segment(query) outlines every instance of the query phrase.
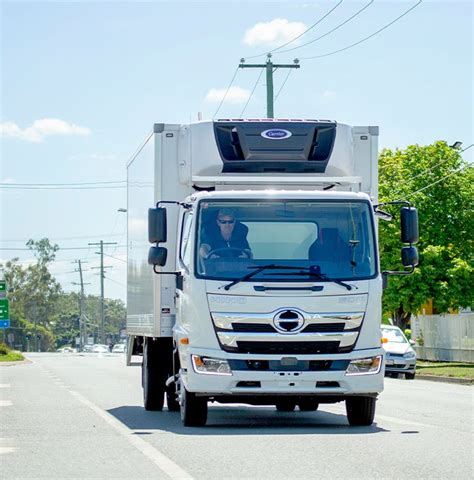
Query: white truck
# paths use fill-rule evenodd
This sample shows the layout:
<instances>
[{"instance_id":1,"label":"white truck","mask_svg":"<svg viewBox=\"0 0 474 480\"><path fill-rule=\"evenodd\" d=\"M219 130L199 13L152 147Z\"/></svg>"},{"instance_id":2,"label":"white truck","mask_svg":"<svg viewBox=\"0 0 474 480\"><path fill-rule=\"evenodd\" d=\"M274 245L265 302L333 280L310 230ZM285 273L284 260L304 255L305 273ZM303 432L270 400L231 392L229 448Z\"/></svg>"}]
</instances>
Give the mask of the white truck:
<instances>
[{"instance_id":1,"label":"white truck","mask_svg":"<svg viewBox=\"0 0 474 480\"><path fill-rule=\"evenodd\" d=\"M168 410L180 411L184 426L203 426L207 420L209 402L273 405L279 411L315 411L319 404L345 401L349 425L369 425L373 422L377 395L383 390L384 358L380 333L382 288L388 274L409 274L417 264L418 217L416 209L402 201L401 220L402 262L405 268L400 272L381 272L378 253L377 216L392 217L377 206L378 168L378 126L353 127L325 120L263 119L227 119L187 124L155 124L153 131L128 164L128 265L127 332L129 336L128 365L133 355L142 355L142 380L145 410L163 410L165 397Z\"/></svg>"}]
</instances>

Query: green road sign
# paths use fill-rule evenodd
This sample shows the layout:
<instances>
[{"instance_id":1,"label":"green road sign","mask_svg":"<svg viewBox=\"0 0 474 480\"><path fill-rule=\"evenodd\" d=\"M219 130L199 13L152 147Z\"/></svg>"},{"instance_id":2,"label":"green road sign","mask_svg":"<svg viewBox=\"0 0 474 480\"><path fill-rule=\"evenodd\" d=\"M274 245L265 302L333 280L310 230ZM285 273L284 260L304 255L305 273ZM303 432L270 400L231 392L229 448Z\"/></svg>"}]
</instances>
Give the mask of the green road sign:
<instances>
[{"instance_id":1,"label":"green road sign","mask_svg":"<svg viewBox=\"0 0 474 480\"><path fill-rule=\"evenodd\" d=\"M7 299L0 299L0 320L9 320L9 300Z\"/></svg>"},{"instance_id":2,"label":"green road sign","mask_svg":"<svg viewBox=\"0 0 474 480\"><path fill-rule=\"evenodd\" d=\"M6 292L7 286L6 281L4 280L0 280L0 292Z\"/></svg>"}]
</instances>

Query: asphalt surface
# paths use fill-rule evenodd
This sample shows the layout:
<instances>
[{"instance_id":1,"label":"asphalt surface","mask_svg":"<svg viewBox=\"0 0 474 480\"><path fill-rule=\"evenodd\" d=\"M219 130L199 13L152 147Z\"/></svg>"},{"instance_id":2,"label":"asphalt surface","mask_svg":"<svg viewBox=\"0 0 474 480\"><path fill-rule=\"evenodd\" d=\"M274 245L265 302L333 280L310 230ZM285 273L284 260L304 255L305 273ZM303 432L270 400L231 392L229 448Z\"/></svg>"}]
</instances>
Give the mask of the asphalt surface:
<instances>
[{"instance_id":1,"label":"asphalt surface","mask_svg":"<svg viewBox=\"0 0 474 480\"><path fill-rule=\"evenodd\" d=\"M473 442L473 386L437 383L419 380L386 379L385 389L377 404L376 421L372 427L348 427L344 404L322 405L317 412L279 413L272 407L255 407L235 405L210 405L208 426L201 428L183 428L178 413L164 412L147 412L143 409L139 367L125 367L125 356L120 354L27 354L33 362L10 366L0 366L0 478L11 479L110 479L159 479L164 478L227 479L379 479L384 478L469 479L474 477Z\"/></svg>"}]
</instances>

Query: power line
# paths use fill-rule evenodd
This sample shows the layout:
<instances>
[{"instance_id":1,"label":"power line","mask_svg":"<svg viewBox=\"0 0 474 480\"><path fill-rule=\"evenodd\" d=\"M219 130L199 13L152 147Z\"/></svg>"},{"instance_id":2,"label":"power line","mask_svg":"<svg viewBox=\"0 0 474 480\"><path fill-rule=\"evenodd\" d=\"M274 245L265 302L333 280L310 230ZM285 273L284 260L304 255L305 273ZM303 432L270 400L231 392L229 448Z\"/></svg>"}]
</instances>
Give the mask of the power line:
<instances>
[{"instance_id":1,"label":"power line","mask_svg":"<svg viewBox=\"0 0 474 480\"><path fill-rule=\"evenodd\" d=\"M338 25L324 34L308 42L298 46L283 50L277 53L280 54L292 51L299 48L302 48L315 42L327 36L340 28L356 17L373 4L375 0L371 0L363 7L343 22Z\"/></svg>"},{"instance_id":2,"label":"power line","mask_svg":"<svg viewBox=\"0 0 474 480\"><path fill-rule=\"evenodd\" d=\"M82 182L60 183L4 183L0 184L0 185L4 185L8 186L12 185L17 186L40 186L44 187L49 186L70 186L93 185L111 184L122 183L126 183L126 180L119 180L115 181L104 181Z\"/></svg>"},{"instance_id":3,"label":"power line","mask_svg":"<svg viewBox=\"0 0 474 480\"><path fill-rule=\"evenodd\" d=\"M219 111L226 98L229 91L234 81L239 70L239 66L238 66L235 71L231 80L223 97L220 102L218 107L212 118L214 121L214 119Z\"/></svg>"},{"instance_id":4,"label":"power line","mask_svg":"<svg viewBox=\"0 0 474 480\"><path fill-rule=\"evenodd\" d=\"M416 175L407 180L407 182L409 182L425 174L446 163L444 159L443 161ZM464 152L473 146L474 146L474 144L472 144L470 145L459 152L459 153L463 153Z\"/></svg>"},{"instance_id":5,"label":"power line","mask_svg":"<svg viewBox=\"0 0 474 480\"><path fill-rule=\"evenodd\" d=\"M115 280L107 276L108 277L105 277L107 280L117 284L123 287L127 287L127 285L126 285L121 282Z\"/></svg>"},{"instance_id":6,"label":"power line","mask_svg":"<svg viewBox=\"0 0 474 480\"><path fill-rule=\"evenodd\" d=\"M438 180L418 190L407 195L404 195L404 199L405 199L421 192L441 182L455 174L460 172L464 170L465 169L474 167L474 165L468 164L470 165L465 165L462 167L454 171Z\"/></svg>"},{"instance_id":7,"label":"power line","mask_svg":"<svg viewBox=\"0 0 474 480\"><path fill-rule=\"evenodd\" d=\"M0 250L11 251L32 251L31 249L27 248L20 248L0 247ZM63 250L90 250L90 247L66 247L64 248L60 247L59 246L58 251ZM125 248L128 246L126 245L117 245L116 248ZM105 242L104 245L106 245ZM108 248L107 245L106 248Z\"/></svg>"},{"instance_id":8,"label":"power line","mask_svg":"<svg viewBox=\"0 0 474 480\"><path fill-rule=\"evenodd\" d=\"M342 48L325 54L308 57L301 57L300 60L306 60L325 57L347 50L364 42L368 40L389 27L407 14L422 3L423 0L419 0L417 4L414 5L392 21L386 25L370 35L354 43Z\"/></svg>"},{"instance_id":9,"label":"power line","mask_svg":"<svg viewBox=\"0 0 474 480\"><path fill-rule=\"evenodd\" d=\"M106 256L122 262L127 263L127 261L118 257L104 253L104 256Z\"/></svg>"},{"instance_id":10,"label":"power line","mask_svg":"<svg viewBox=\"0 0 474 480\"><path fill-rule=\"evenodd\" d=\"M293 70L291 69L290 68L286 76L286 77L276 95L275 96L274 101L275 103L285 85L287 81Z\"/></svg>"},{"instance_id":11,"label":"power line","mask_svg":"<svg viewBox=\"0 0 474 480\"><path fill-rule=\"evenodd\" d=\"M136 150L130 157L128 161L126 163L127 166L131 164L134 160L140 153L154 133L152 129L146 136L145 138Z\"/></svg>"},{"instance_id":12,"label":"power line","mask_svg":"<svg viewBox=\"0 0 474 480\"><path fill-rule=\"evenodd\" d=\"M105 234L101 234L103 235L88 235L84 236L64 237L52 237L50 238L48 237L50 241L67 240L78 240L85 239L98 238L102 238L107 235ZM2 239L1 241L2 243L7 242L25 242L29 240L30 239L11 238L9 239ZM116 234L110 234L109 237L117 237L122 235L118 233Z\"/></svg>"},{"instance_id":13,"label":"power line","mask_svg":"<svg viewBox=\"0 0 474 480\"><path fill-rule=\"evenodd\" d=\"M286 46L295 41L307 33L319 24L337 8L344 2L341 0L331 9L322 17L314 23L307 29L302 33L296 37L289 41L277 47L272 50L256 55L245 57L247 59L251 59L255 58L272 53ZM281 51L277 53L282 53Z\"/></svg>"},{"instance_id":14,"label":"power line","mask_svg":"<svg viewBox=\"0 0 474 480\"><path fill-rule=\"evenodd\" d=\"M126 188L126 185L108 185L100 186L102 185L92 186L39 186L11 186L11 184L0 184L0 188L6 190L79 190L102 189L122 189Z\"/></svg>"},{"instance_id":15,"label":"power line","mask_svg":"<svg viewBox=\"0 0 474 480\"><path fill-rule=\"evenodd\" d=\"M250 95L241 113L239 118L243 118L243 115L251 99L260 80L264 70L262 69L261 69L257 79L252 90Z\"/></svg>"}]
</instances>

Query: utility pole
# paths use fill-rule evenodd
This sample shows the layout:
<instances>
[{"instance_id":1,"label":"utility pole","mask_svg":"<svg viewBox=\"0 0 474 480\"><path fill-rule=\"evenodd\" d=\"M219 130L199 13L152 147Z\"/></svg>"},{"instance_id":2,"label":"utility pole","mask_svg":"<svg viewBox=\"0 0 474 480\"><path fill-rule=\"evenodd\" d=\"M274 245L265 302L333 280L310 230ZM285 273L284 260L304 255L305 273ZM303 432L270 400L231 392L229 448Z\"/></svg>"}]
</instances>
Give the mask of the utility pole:
<instances>
[{"instance_id":1,"label":"utility pole","mask_svg":"<svg viewBox=\"0 0 474 480\"><path fill-rule=\"evenodd\" d=\"M100 316L101 318L99 334L100 340L102 344L105 344L105 337L104 322L105 318L104 311L104 278L105 280L104 269L107 268L113 268L110 266L105 266L104 268L103 261L104 253L103 251L104 245L116 245L118 242L105 242L101 241L97 243L90 243L87 245L96 246L100 246L100 252L95 253L100 255L100 263L101 261L100 267L90 267L93 268L100 268L101 288L101 301Z\"/></svg>"},{"instance_id":2,"label":"utility pole","mask_svg":"<svg viewBox=\"0 0 474 480\"><path fill-rule=\"evenodd\" d=\"M80 285L81 288L79 307L80 312L79 325L80 332L79 339L79 344L81 351L87 341L87 330L85 318L85 304L84 285L90 285L90 283L83 283L83 273L81 259L74 261L73 263L78 265L78 271L80 275L80 284L76 282L72 282L73 285Z\"/></svg>"},{"instance_id":3,"label":"utility pole","mask_svg":"<svg viewBox=\"0 0 474 480\"><path fill-rule=\"evenodd\" d=\"M267 56L267 60L265 64L245 64L245 59L243 58L241 59L241 63L239 64L239 68L266 68L267 111L267 118L274 118L274 103L273 80L273 72L278 68L300 68L299 61L298 59L294 59L293 64L274 64L271 60L271 56L270 52Z\"/></svg>"}]
</instances>

